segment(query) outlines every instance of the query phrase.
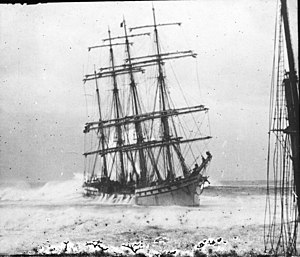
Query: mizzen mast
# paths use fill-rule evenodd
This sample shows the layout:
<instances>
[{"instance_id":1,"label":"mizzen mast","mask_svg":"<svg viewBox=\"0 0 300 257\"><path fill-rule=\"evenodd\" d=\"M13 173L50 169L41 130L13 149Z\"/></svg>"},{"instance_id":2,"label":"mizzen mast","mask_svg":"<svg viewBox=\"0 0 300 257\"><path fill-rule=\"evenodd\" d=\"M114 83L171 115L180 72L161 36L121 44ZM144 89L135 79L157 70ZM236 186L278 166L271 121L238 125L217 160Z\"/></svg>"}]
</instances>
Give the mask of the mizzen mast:
<instances>
[{"instance_id":1,"label":"mizzen mast","mask_svg":"<svg viewBox=\"0 0 300 257\"><path fill-rule=\"evenodd\" d=\"M122 118L122 109L120 101L119 92L116 76L124 74L124 69L119 67L117 69L115 66L113 48L113 46L124 45L124 43L112 43L112 39L110 30L108 28L108 39L109 43L97 46L89 47L88 50L89 51L95 48L109 47L110 59L110 64L112 65L103 71L98 72L94 71L94 74L89 74L85 75L85 79L82 81L95 80L96 82L96 92L98 105L99 117L99 126L97 130L101 135L100 140L102 145L102 149L97 149L100 151L105 151L105 137L103 129L103 122L101 114L99 88L98 89L97 79L100 78L111 77L113 84L113 97L114 117L117 121ZM119 156L120 166L120 174L116 171L117 176L119 175L120 184L124 184L126 181L123 152L121 148L123 144L123 140L122 129L120 124L116 124L115 128L116 132L117 140L117 152ZM109 176L108 175L107 168L107 164L105 154L102 154L104 168L103 172L105 177ZM88 132L85 127L84 133ZM118 169L118 165L116 165L116 169ZM85 152L84 154L86 157L87 155Z\"/></svg>"},{"instance_id":2,"label":"mizzen mast","mask_svg":"<svg viewBox=\"0 0 300 257\"><path fill-rule=\"evenodd\" d=\"M98 83L97 79L96 78L95 80L96 90L97 100L99 116L99 122L103 121L102 120L101 105L99 90ZM99 145L100 147L100 141L101 143L102 149L105 149L105 139L104 130L102 126L99 126L98 131L99 134L100 132L100 140ZM103 174L106 179L108 175L107 170L107 163L106 156L104 155L102 156L103 160ZM94 72L96 76L96 70L94 67ZM94 167L93 172L94 174L94 171L95 167Z\"/></svg>"}]
</instances>

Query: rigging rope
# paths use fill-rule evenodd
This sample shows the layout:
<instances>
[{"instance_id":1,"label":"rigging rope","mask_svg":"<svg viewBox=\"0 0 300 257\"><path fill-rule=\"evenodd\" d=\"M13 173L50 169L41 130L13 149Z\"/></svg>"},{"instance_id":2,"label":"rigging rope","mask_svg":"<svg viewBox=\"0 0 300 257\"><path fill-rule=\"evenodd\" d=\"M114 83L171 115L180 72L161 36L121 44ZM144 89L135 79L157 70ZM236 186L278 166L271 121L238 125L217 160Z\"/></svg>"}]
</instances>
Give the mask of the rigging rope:
<instances>
[{"instance_id":1,"label":"rigging rope","mask_svg":"<svg viewBox=\"0 0 300 257\"><path fill-rule=\"evenodd\" d=\"M290 135L284 131L288 126L287 106L285 100L285 90L283 81L284 77L284 63L283 38L282 17L278 18L278 11L276 17L272 78L271 85L268 143L267 178L267 191L265 213L264 238L265 250L272 254L277 255L283 254L287 256L297 255L296 245L298 232L298 225L299 221L297 221L298 213L296 201L296 196L294 191L293 168L291 157L291 146ZM271 174L273 170L273 186L271 186ZM271 146L274 141L274 147Z\"/></svg>"},{"instance_id":2,"label":"rigging rope","mask_svg":"<svg viewBox=\"0 0 300 257\"><path fill-rule=\"evenodd\" d=\"M186 106L190 107L188 103L182 88L171 64L170 62L170 66L172 70L174 76L178 86L180 90L184 100L186 104ZM187 152L189 149L192 154L194 159L194 163L199 157L199 156L196 158L193 152L192 147L192 143L187 143L184 148L183 151L183 152ZM194 122L194 126L198 127L197 128L197 132L196 130L195 134L196 136L198 131L199 133L201 125L199 127L197 124L195 117L193 113L191 113L192 118ZM199 148L197 144L195 146L198 152L200 153L202 152ZM175 106L171 98L171 101L175 109ZM178 120L180 121L180 119L178 116ZM189 136L191 136L191 132ZM185 133L185 137L187 137ZM192 132L194 129L193 127ZM209 125L210 127L210 124Z\"/></svg>"}]
</instances>

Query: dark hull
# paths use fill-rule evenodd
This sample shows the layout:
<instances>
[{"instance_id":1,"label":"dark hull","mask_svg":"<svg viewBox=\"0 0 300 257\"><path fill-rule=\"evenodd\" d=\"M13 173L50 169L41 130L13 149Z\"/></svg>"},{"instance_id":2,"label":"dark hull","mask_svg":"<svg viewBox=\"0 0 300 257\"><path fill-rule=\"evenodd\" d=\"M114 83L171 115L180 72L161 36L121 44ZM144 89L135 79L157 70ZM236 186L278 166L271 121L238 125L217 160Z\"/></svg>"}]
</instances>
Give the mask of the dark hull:
<instances>
[{"instance_id":1,"label":"dark hull","mask_svg":"<svg viewBox=\"0 0 300 257\"><path fill-rule=\"evenodd\" d=\"M199 206L199 196L202 192L205 181L207 181L207 178L199 174L198 175L190 176L186 178L180 179L166 183L158 185L141 188L133 190L128 190L125 193L124 190L119 190L119 192L108 192L103 189L105 188L96 187L95 183L92 185L87 183L84 187L86 196L100 196L114 203L122 202L122 200L140 205L149 206L165 206L169 205L192 206ZM131 196L132 200L128 201Z\"/></svg>"}]
</instances>

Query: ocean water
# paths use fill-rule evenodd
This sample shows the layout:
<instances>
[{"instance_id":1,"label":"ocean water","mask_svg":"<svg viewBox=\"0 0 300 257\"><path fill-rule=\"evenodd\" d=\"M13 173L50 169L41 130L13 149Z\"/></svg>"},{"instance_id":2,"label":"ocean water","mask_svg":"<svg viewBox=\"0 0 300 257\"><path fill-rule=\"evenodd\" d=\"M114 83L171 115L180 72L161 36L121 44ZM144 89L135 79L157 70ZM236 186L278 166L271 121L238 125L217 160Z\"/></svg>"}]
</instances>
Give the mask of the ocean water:
<instances>
[{"instance_id":1,"label":"ocean water","mask_svg":"<svg viewBox=\"0 0 300 257\"><path fill-rule=\"evenodd\" d=\"M107 245L114 251L133 251L123 245L143 241L146 246L140 247L140 251L145 251L155 253L155 251L163 252L169 250L186 251L192 255L198 243L203 239L222 238L227 245L222 251L230 249L246 252L257 248L261 253L263 246L263 230L264 210L266 191L266 181L228 181L212 182L205 189L200 199L200 207L182 207L178 206L160 207L150 207L136 206L128 199L116 202L109 198L89 198L83 197L81 174L75 174L73 180L42 183L27 183L23 182L5 183L0 184L0 253L10 254L35 253L49 253L49 249L55 249L60 253L65 250L66 242L68 242L67 253L87 252L100 250L99 246L91 246L93 241ZM252 235L261 230L261 235L255 239ZM246 227L248 235L244 234Z\"/></svg>"},{"instance_id":2,"label":"ocean water","mask_svg":"<svg viewBox=\"0 0 300 257\"><path fill-rule=\"evenodd\" d=\"M66 181L36 182L14 181L16 182L0 182L0 205L1 207L9 205L34 205L38 204L49 205L60 205L58 204L67 205L78 204L80 205L103 204L107 205L115 203L108 200L110 199L98 199L100 198L92 199L83 197L83 191L82 186L83 180L81 174L74 174L73 179ZM267 181L263 180L235 181L225 181L215 181L205 185L204 196L228 196L232 197L246 195L266 195L267 191ZM125 200L124 202L120 202L117 204L129 204L131 203ZM272 187L268 190L272 190Z\"/></svg>"},{"instance_id":3,"label":"ocean water","mask_svg":"<svg viewBox=\"0 0 300 257\"><path fill-rule=\"evenodd\" d=\"M83 196L83 191L82 186L83 180L81 174L74 174L74 178L67 181L33 182L29 182L21 181L0 183L0 208L11 206L43 206L66 206L79 205L83 206L98 205L128 205L132 206L132 202L128 199L117 202L107 198L88 198ZM267 181L263 180L251 180L247 181L222 181L212 182L206 185L203 195L215 197L217 196L224 197L230 197L253 196L257 195L261 196L265 196L267 192ZM272 192L273 189L271 185L268 190Z\"/></svg>"},{"instance_id":4,"label":"ocean water","mask_svg":"<svg viewBox=\"0 0 300 257\"><path fill-rule=\"evenodd\" d=\"M267 181L265 180L251 180L247 181L227 181L213 182L206 188L205 193L207 195L216 196L220 196L237 197L245 195L252 196L258 195L260 196L264 195L264 197L267 193ZM272 180L269 184L269 191L271 194L274 190Z\"/></svg>"}]
</instances>

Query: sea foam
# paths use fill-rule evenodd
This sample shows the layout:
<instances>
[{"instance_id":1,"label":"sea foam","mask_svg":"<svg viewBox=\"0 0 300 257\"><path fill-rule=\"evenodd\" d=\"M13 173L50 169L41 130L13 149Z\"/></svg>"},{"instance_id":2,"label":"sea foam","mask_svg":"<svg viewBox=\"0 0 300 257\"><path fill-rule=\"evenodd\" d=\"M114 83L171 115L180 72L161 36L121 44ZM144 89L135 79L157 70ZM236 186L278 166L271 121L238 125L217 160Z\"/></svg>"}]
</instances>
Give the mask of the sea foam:
<instances>
[{"instance_id":1,"label":"sea foam","mask_svg":"<svg viewBox=\"0 0 300 257\"><path fill-rule=\"evenodd\" d=\"M69 180L65 181L54 181L48 182L43 185L38 187L34 187L30 186L30 184L23 181L18 181L13 184L11 183L7 185L3 184L0 189L0 201L42 201L50 203L58 203L62 201L72 201L77 199L81 197L83 193L82 184L82 174L74 174L73 178Z\"/></svg>"}]
</instances>

